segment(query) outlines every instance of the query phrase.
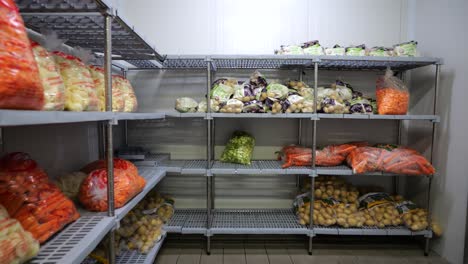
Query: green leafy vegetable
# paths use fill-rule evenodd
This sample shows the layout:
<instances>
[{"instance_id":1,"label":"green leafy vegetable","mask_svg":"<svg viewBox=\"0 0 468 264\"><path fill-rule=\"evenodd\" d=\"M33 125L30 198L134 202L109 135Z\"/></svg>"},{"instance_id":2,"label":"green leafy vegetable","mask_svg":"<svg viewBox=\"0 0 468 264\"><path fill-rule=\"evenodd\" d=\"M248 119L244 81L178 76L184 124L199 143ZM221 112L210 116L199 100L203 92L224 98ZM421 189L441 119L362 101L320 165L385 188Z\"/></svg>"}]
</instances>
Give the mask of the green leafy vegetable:
<instances>
[{"instance_id":1,"label":"green leafy vegetable","mask_svg":"<svg viewBox=\"0 0 468 264\"><path fill-rule=\"evenodd\" d=\"M250 165L254 147L255 145L255 139L249 134L245 132L239 131L235 131L232 136L228 142L222 154L220 159L222 162L242 164L246 165Z\"/></svg>"}]
</instances>

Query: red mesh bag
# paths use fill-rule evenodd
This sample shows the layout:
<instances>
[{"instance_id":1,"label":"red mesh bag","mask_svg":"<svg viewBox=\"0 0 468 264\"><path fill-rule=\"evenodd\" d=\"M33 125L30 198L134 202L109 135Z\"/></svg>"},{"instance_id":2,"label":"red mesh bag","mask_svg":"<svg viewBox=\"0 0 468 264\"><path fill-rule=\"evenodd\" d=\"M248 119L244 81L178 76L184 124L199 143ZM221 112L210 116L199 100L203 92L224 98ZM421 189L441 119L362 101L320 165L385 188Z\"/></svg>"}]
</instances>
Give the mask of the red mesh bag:
<instances>
[{"instance_id":1,"label":"red mesh bag","mask_svg":"<svg viewBox=\"0 0 468 264\"><path fill-rule=\"evenodd\" d=\"M104 211L108 209L107 196L107 169L98 169L91 172L82 183L80 189L78 197L80 201L84 206L87 209L91 211ZM114 168L114 187L115 207L120 208L140 192L141 192L145 185L145 179L137 174L132 173L128 170Z\"/></svg>"},{"instance_id":2,"label":"red mesh bag","mask_svg":"<svg viewBox=\"0 0 468 264\"><path fill-rule=\"evenodd\" d=\"M82 182L78 196L80 201L88 210L95 211L103 211L107 210L107 175L106 160L98 160L89 164L80 170L89 175ZM139 175L137 167L129 161L118 158L114 158L114 185L115 207L118 208L124 205L136 195L143 190L146 184L145 179Z\"/></svg>"},{"instance_id":3,"label":"red mesh bag","mask_svg":"<svg viewBox=\"0 0 468 264\"><path fill-rule=\"evenodd\" d=\"M346 157L348 165L352 167L354 173L363 173L377 171L407 175L433 175L435 171L434 167L417 151L409 148L391 145L379 145L376 147L361 147L357 148L350 153L347 158Z\"/></svg>"},{"instance_id":4,"label":"red mesh bag","mask_svg":"<svg viewBox=\"0 0 468 264\"><path fill-rule=\"evenodd\" d=\"M35 239L42 243L55 233L60 230L67 224L79 218L79 215L73 203L61 192L57 186L49 182L47 175L27 154L18 152L5 155L0 161L0 202L6 209L10 216L18 220L25 230L29 231Z\"/></svg>"},{"instance_id":5,"label":"red mesh bag","mask_svg":"<svg viewBox=\"0 0 468 264\"><path fill-rule=\"evenodd\" d=\"M23 21L13 0L0 0L0 108L9 109L21 109L42 110L44 103L44 93L37 65L32 52L29 40L27 37Z\"/></svg>"}]
</instances>

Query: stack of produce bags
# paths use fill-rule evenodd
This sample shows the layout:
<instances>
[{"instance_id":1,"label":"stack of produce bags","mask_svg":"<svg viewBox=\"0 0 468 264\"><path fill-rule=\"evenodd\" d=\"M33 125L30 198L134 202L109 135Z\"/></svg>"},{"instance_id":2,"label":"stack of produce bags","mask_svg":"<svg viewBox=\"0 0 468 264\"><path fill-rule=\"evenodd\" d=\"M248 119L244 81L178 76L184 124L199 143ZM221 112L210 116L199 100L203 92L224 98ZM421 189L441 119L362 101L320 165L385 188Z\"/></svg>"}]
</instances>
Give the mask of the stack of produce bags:
<instances>
[{"instance_id":1,"label":"stack of produce bags","mask_svg":"<svg viewBox=\"0 0 468 264\"><path fill-rule=\"evenodd\" d=\"M20 222L24 229L32 233L33 237L41 243L45 242L48 238L61 229L67 224L79 218L79 215L73 203L53 184L49 181L46 173L25 153L18 152L8 154L0 160L0 202L7 210L10 216L16 219Z\"/></svg>"},{"instance_id":2,"label":"stack of produce bags","mask_svg":"<svg viewBox=\"0 0 468 264\"><path fill-rule=\"evenodd\" d=\"M39 250L39 243L32 236L30 232L25 231L19 222L15 219L9 217L8 213L4 207L0 205L0 263L23 263L35 256L36 256Z\"/></svg>"},{"instance_id":3,"label":"stack of produce bags","mask_svg":"<svg viewBox=\"0 0 468 264\"><path fill-rule=\"evenodd\" d=\"M300 45L281 45L279 50L274 51L275 54L284 55L312 55L359 56L380 56L387 57L391 56L402 57L410 57L419 56L417 49L417 42L413 41L405 42L393 45L391 48L379 46L368 49L365 44L357 45L358 46L352 45L345 48L337 44L335 46L328 48L323 48L317 40L306 42Z\"/></svg>"},{"instance_id":4,"label":"stack of produce bags","mask_svg":"<svg viewBox=\"0 0 468 264\"><path fill-rule=\"evenodd\" d=\"M383 228L391 226L405 226L412 231L420 231L429 228L428 215L427 210L421 208L417 206L412 202L400 196L392 196L383 192L372 192L360 193L356 187L337 177L331 176L319 176L316 180L314 191L314 209L313 224L321 226L330 226L335 225L346 228L353 228L370 227ZM293 206L298 218L298 222L302 225L308 225L310 222L310 192L306 192L297 196L293 202ZM434 233L439 237L442 233L440 226L433 221L430 226ZM373 188L376 190L380 188Z\"/></svg>"},{"instance_id":5,"label":"stack of produce bags","mask_svg":"<svg viewBox=\"0 0 468 264\"><path fill-rule=\"evenodd\" d=\"M85 208L91 211L104 211L108 209L107 194L107 177L106 160L99 160L89 164L80 170L87 174L81 184L78 195L79 200ZM146 184L145 179L138 174L138 170L134 164L126 160L114 158L114 185L115 207L119 208L123 206L135 196L142 191Z\"/></svg>"}]
</instances>

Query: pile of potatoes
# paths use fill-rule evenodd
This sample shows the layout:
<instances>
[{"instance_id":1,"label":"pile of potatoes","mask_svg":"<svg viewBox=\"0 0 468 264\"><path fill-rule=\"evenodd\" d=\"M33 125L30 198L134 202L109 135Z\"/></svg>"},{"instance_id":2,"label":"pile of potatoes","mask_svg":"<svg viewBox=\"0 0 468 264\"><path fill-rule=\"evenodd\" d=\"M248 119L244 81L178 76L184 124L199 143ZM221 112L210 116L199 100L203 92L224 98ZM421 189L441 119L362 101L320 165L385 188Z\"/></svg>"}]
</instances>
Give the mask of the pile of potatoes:
<instances>
[{"instance_id":1,"label":"pile of potatoes","mask_svg":"<svg viewBox=\"0 0 468 264\"><path fill-rule=\"evenodd\" d=\"M225 105L221 104L220 112L223 113L241 113L244 105L242 102L236 99L229 99L226 103Z\"/></svg>"},{"instance_id":2,"label":"pile of potatoes","mask_svg":"<svg viewBox=\"0 0 468 264\"><path fill-rule=\"evenodd\" d=\"M343 180L336 177L331 176L329 177L319 177L315 184L314 197L317 199L325 199L332 198L346 204L349 203L356 203L359 196L358 190L353 186L347 183Z\"/></svg>"},{"instance_id":3,"label":"pile of potatoes","mask_svg":"<svg viewBox=\"0 0 468 264\"><path fill-rule=\"evenodd\" d=\"M336 215L337 219L336 221L338 225L346 228L353 227L361 227L365 224L366 220L364 216L364 212L358 210L358 206L356 203L348 204L340 203L336 208Z\"/></svg>"},{"instance_id":4,"label":"pile of potatoes","mask_svg":"<svg viewBox=\"0 0 468 264\"><path fill-rule=\"evenodd\" d=\"M336 212L332 205L330 205L323 201L315 201L314 203L314 207L313 224L323 226L330 226L336 224L337 221L336 216Z\"/></svg>"},{"instance_id":5,"label":"pile of potatoes","mask_svg":"<svg viewBox=\"0 0 468 264\"><path fill-rule=\"evenodd\" d=\"M373 217L375 222L375 226L379 227L380 228L384 228L387 226L398 226L402 224L402 219L401 221L400 215L398 211L395 207L394 203L387 203L389 204L384 204L367 209L366 209L369 213L369 215Z\"/></svg>"},{"instance_id":6,"label":"pile of potatoes","mask_svg":"<svg viewBox=\"0 0 468 264\"><path fill-rule=\"evenodd\" d=\"M406 227L413 231L418 231L425 230L428 226L427 216L427 212L425 209L417 208L419 209L412 210L404 214L403 214L402 218L404 223Z\"/></svg>"}]
</instances>

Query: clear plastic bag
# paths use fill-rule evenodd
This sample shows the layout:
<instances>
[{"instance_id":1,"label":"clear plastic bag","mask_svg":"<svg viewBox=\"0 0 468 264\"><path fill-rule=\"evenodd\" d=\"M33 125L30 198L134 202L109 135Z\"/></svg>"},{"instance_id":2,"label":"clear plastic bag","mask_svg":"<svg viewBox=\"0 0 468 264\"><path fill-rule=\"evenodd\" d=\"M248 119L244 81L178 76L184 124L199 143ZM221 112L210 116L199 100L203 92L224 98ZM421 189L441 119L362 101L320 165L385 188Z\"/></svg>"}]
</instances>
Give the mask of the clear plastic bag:
<instances>
[{"instance_id":1,"label":"clear plastic bag","mask_svg":"<svg viewBox=\"0 0 468 264\"><path fill-rule=\"evenodd\" d=\"M324 50L322 46L320 44L318 40L314 40L314 41L305 42L302 46L303 52L304 54L311 55L324 55Z\"/></svg>"},{"instance_id":2,"label":"clear plastic bag","mask_svg":"<svg viewBox=\"0 0 468 264\"><path fill-rule=\"evenodd\" d=\"M366 221L366 217L365 217L363 212L362 211L358 211L358 205L355 203L348 204L344 203L339 203L335 209L336 213L336 218L337 216L336 223L340 226L341 226L345 228L350 228L354 227L359 228L363 227Z\"/></svg>"},{"instance_id":3,"label":"clear plastic bag","mask_svg":"<svg viewBox=\"0 0 468 264\"><path fill-rule=\"evenodd\" d=\"M413 57L415 56L419 56L419 54L417 50L417 44L419 44L415 41L408 41L410 42L406 42L394 45L394 52L396 56L409 56Z\"/></svg>"},{"instance_id":4,"label":"clear plastic bag","mask_svg":"<svg viewBox=\"0 0 468 264\"><path fill-rule=\"evenodd\" d=\"M434 167L418 152L412 149L393 145L377 145L377 147L359 147L352 151L346 158L348 165L352 167L354 173L363 173L377 171L381 171L391 173L407 175L433 175L435 171Z\"/></svg>"},{"instance_id":5,"label":"clear plastic bag","mask_svg":"<svg viewBox=\"0 0 468 264\"><path fill-rule=\"evenodd\" d=\"M204 106L202 105L200 106L194 99L187 97L180 97L182 98L177 98L175 104L175 108L178 112L185 113L189 113L196 112L198 107L202 108ZM204 108L204 112L206 112L206 103L205 101Z\"/></svg>"},{"instance_id":6,"label":"clear plastic bag","mask_svg":"<svg viewBox=\"0 0 468 264\"><path fill-rule=\"evenodd\" d=\"M336 44L331 48L327 48L325 49L325 53L326 55L339 56L343 56L347 53L346 52L345 48L340 46L341 45Z\"/></svg>"},{"instance_id":7,"label":"clear plastic bag","mask_svg":"<svg viewBox=\"0 0 468 264\"><path fill-rule=\"evenodd\" d=\"M138 108L138 102L133 88L130 82L130 81L123 77L118 75L114 75L112 76L113 80L113 85L115 84L116 87L119 88L123 95L124 105L124 112L136 112Z\"/></svg>"},{"instance_id":8,"label":"clear plastic bag","mask_svg":"<svg viewBox=\"0 0 468 264\"><path fill-rule=\"evenodd\" d=\"M397 226L403 224L398 211L395 207L395 203L391 196L385 193L379 192L381 193L369 193L362 196L358 199L359 203L359 207L363 210L367 210L367 214L373 218L375 226L380 228L384 228L387 226Z\"/></svg>"},{"instance_id":9,"label":"clear plastic bag","mask_svg":"<svg viewBox=\"0 0 468 264\"><path fill-rule=\"evenodd\" d=\"M334 176L321 176L316 179L314 194L315 199L327 199L332 198L335 200L345 204L352 203L356 203L359 196L359 192L356 187L355 187L341 179ZM310 188L310 182L308 188Z\"/></svg>"},{"instance_id":10,"label":"clear plastic bag","mask_svg":"<svg viewBox=\"0 0 468 264\"><path fill-rule=\"evenodd\" d=\"M383 77L378 78L376 86L376 90L377 108L379 114L386 115L404 115L407 113L409 104L409 92L405 84L398 78L393 76L393 72L389 69L387 69Z\"/></svg>"},{"instance_id":11,"label":"clear plastic bag","mask_svg":"<svg viewBox=\"0 0 468 264\"><path fill-rule=\"evenodd\" d=\"M241 113L243 109L244 105L245 104L241 101L236 99L230 99L225 103L221 103L220 106L220 112L223 113Z\"/></svg>"},{"instance_id":12,"label":"clear plastic bag","mask_svg":"<svg viewBox=\"0 0 468 264\"><path fill-rule=\"evenodd\" d=\"M74 111L98 111L98 98L94 83L89 70L80 59L74 56L65 54L65 53L55 51L53 52L55 60L59 66L61 75L65 85L65 110Z\"/></svg>"},{"instance_id":13,"label":"clear plastic bag","mask_svg":"<svg viewBox=\"0 0 468 264\"><path fill-rule=\"evenodd\" d=\"M417 207L417 205L410 201L402 201L396 205L396 208L400 214L404 224L408 228L413 231L419 231L427 229L429 225L427 219L428 221L428 214L427 210Z\"/></svg>"},{"instance_id":14,"label":"clear plastic bag","mask_svg":"<svg viewBox=\"0 0 468 264\"><path fill-rule=\"evenodd\" d=\"M89 174L83 181L80 187L78 196L80 201L86 209L93 211L103 211L107 210L107 174L106 165L104 160L99 160L85 166L82 171ZM138 174L138 171L134 164L125 160L116 158L114 161L114 183L115 205L116 208L120 208L124 205L136 195L143 190L146 184L145 179Z\"/></svg>"},{"instance_id":15,"label":"clear plastic bag","mask_svg":"<svg viewBox=\"0 0 468 264\"><path fill-rule=\"evenodd\" d=\"M82 172L73 172L59 177L58 179L54 180L54 182L66 196L72 200L72 201L77 202L78 200L78 196L79 190L78 186L80 186L82 182L87 176L88 175Z\"/></svg>"},{"instance_id":16,"label":"clear plastic bag","mask_svg":"<svg viewBox=\"0 0 468 264\"><path fill-rule=\"evenodd\" d=\"M35 42L31 42L32 49L39 71L44 91L45 104L44 105L43 110L51 110L60 111L64 109L65 99L65 87L59 70L52 55L46 49Z\"/></svg>"},{"instance_id":17,"label":"clear plastic bag","mask_svg":"<svg viewBox=\"0 0 468 264\"><path fill-rule=\"evenodd\" d=\"M32 237L31 233L25 231L18 221L9 217L7 213L0 221L0 263L24 263L28 260L36 256L39 251L39 243ZM4 208L0 204L0 211L6 212Z\"/></svg>"},{"instance_id":18,"label":"clear plastic bag","mask_svg":"<svg viewBox=\"0 0 468 264\"><path fill-rule=\"evenodd\" d=\"M237 131L233 133L233 134L229 140L222 154L220 159L222 162L235 163L247 165L251 165L251 159L253 154L253 150L255 145L255 139L249 134L245 132Z\"/></svg>"},{"instance_id":19,"label":"clear plastic bag","mask_svg":"<svg viewBox=\"0 0 468 264\"><path fill-rule=\"evenodd\" d=\"M0 108L9 109L22 109L39 110L43 109L44 103L44 92L36 62L35 62L28 37L27 36L23 21L13 0L0 0L0 23L1 27L0 34Z\"/></svg>"},{"instance_id":20,"label":"clear plastic bag","mask_svg":"<svg viewBox=\"0 0 468 264\"><path fill-rule=\"evenodd\" d=\"M98 98L99 102L99 111L106 111L105 98L105 82L104 69L100 67L94 66L90 66L89 69L96 88ZM124 99L121 85L118 85L116 80L112 76L112 111L117 112L123 112L125 108Z\"/></svg>"},{"instance_id":21,"label":"clear plastic bag","mask_svg":"<svg viewBox=\"0 0 468 264\"><path fill-rule=\"evenodd\" d=\"M79 218L79 214L74 205L60 190L60 189L49 181L46 173L25 153L18 152L8 154L1 159L0 164L0 202L7 210L10 216L17 219L20 222L24 229L28 231L41 243L45 242L48 238L61 229L67 224Z\"/></svg>"}]
</instances>

